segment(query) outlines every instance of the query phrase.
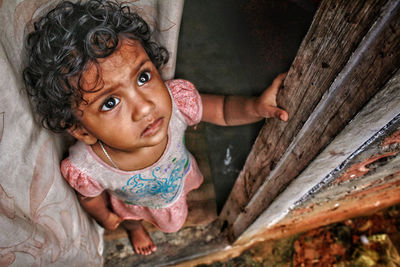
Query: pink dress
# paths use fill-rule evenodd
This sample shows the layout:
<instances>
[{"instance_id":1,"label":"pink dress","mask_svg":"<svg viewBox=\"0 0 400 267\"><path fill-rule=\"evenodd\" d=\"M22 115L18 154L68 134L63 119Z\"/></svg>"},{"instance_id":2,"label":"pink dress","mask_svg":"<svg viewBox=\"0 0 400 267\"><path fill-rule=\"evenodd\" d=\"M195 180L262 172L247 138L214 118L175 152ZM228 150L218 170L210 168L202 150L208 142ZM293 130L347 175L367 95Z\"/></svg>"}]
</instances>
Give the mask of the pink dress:
<instances>
[{"instance_id":1,"label":"pink dress","mask_svg":"<svg viewBox=\"0 0 400 267\"><path fill-rule=\"evenodd\" d=\"M61 172L70 185L83 196L92 197L99 196L105 189L110 195L111 206L114 212L124 219L145 220L152 223L164 232L176 232L182 227L186 219L188 211L186 196L189 191L196 189L201 185L203 178L195 160L184 145L184 133L188 125L194 125L200 122L202 114L202 105L200 95L190 82L183 80L172 80L166 82L172 99L172 112L169 126L168 143L166 149L161 157L155 164L142 170L130 171L124 171L116 169L103 162L93 151L91 147L79 141L69 148L69 157L63 160L61 164Z\"/></svg>"}]
</instances>

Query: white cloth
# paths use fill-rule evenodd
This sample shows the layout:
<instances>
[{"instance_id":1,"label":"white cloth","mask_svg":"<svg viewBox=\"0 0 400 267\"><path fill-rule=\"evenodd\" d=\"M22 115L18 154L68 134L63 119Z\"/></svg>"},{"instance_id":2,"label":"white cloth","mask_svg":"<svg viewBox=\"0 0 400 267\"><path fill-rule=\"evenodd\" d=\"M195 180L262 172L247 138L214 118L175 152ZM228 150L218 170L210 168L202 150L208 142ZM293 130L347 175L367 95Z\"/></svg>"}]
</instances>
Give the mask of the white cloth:
<instances>
[{"instance_id":1,"label":"white cloth","mask_svg":"<svg viewBox=\"0 0 400 267\"><path fill-rule=\"evenodd\" d=\"M65 151L62 138L42 129L35 121L28 101L23 89L22 77L24 32L27 23L59 2L55 0L0 0L0 174L0 266L100 266L102 262L102 230L83 211L76 198L75 193L65 181L61 175L59 167L60 161ZM183 0L142 0L132 2L150 12L159 29L156 36L171 52L170 62L167 67L168 72L162 77L171 78L174 72L176 50ZM167 11L163 8L174 8Z\"/></svg>"}]
</instances>

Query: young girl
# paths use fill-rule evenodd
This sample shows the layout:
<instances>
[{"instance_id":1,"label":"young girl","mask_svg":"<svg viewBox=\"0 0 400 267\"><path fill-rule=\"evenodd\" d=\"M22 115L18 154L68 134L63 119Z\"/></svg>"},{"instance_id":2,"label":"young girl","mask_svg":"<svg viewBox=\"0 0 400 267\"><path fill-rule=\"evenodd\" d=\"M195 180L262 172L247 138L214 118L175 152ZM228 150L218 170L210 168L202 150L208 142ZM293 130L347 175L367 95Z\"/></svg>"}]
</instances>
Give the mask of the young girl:
<instances>
[{"instance_id":1,"label":"young girl","mask_svg":"<svg viewBox=\"0 0 400 267\"><path fill-rule=\"evenodd\" d=\"M204 121L222 125L237 125L259 121L264 118L273 117L286 121L289 115L276 106L276 95L285 75L279 75L268 89L258 98L249 98L199 94L190 82L182 80L162 81L158 69L168 61L168 53L164 48L151 41L149 27L141 17L120 4L110 1L92 0L84 3L63 2L35 24L35 30L27 37L28 65L24 71L26 87L44 126L55 132L67 131L78 140L70 149L68 157L61 162L61 170L64 177L76 191L82 207L100 224L107 229L116 229L120 223L126 228L136 253L146 255L155 251L156 247L140 221L147 220L165 232L174 232L179 230L185 222L188 210L186 200L188 192L199 187L203 179L195 161L184 145L184 132L187 126Z\"/></svg>"}]
</instances>

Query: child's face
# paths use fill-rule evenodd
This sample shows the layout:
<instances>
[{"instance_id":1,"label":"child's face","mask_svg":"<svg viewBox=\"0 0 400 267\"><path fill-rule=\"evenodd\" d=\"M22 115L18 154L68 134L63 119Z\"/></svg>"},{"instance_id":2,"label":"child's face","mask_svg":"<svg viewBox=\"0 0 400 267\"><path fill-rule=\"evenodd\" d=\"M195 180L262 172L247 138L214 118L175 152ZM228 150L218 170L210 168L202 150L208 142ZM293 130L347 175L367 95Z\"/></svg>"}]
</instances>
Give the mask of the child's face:
<instances>
[{"instance_id":1,"label":"child's face","mask_svg":"<svg viewBox=\"0 0 400 267\"><path fill-rule=\"evenodd\" d=\"M94 64L83 73L81 84L84 89L93 91L82 95L89 104L81 103L79 109L82 113L76 112L80 117L82 125L78 127L84 134L77 138L91 146L100 140L111 148L117 151L134 152L143 147L151 147L159 144L167 138L168 130L172 107L170 95L156 68L139 42L123 39L120 48L107 58L99 60L98 68ZM96 85L97 74L101 77L100 84Z\"/></svg>"}]
</instances>

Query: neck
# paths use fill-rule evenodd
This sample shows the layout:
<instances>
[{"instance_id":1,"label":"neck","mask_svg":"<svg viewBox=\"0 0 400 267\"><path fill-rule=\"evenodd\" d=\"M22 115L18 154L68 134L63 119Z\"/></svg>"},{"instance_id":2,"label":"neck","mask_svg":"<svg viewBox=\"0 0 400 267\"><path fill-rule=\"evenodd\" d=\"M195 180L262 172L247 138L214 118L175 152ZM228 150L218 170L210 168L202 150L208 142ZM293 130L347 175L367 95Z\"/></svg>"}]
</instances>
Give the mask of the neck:
<instances>
[{"instance_id":1,"label":"neck","mask_svg":"<svg viewBox=\"0 0 400 267\"><path fill-rule=\"evenodd\" d=\"M168 142L168 138L165 138L161 143L155 146L149 147L144 147L136 151L132 152L117 151L109 147L103 143L103 147L107 153L104 152L99 142L91 146L95 154L104 162L108 165L115 168L125 171L133 171L143 169L152 165L160 159L164 152L167 146ZM110 160L107 156L108 153Z\"/></svg>"}]
</instances>

